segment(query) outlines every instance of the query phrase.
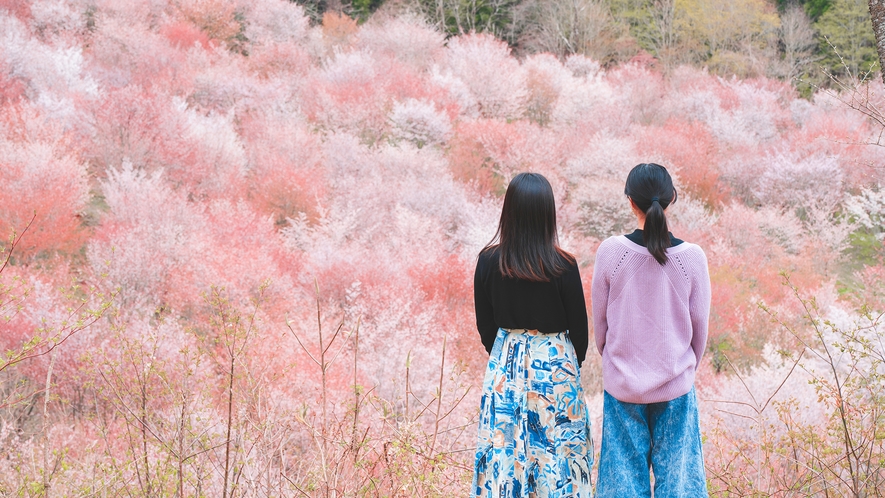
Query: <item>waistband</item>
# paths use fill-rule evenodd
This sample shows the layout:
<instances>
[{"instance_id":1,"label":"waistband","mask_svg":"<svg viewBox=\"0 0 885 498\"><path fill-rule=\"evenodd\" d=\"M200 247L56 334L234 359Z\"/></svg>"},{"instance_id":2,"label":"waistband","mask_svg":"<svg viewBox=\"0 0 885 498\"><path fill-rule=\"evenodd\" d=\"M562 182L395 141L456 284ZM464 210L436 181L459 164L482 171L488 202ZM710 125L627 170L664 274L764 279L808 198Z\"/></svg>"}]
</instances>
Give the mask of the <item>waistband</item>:
<instances>
[{"instance_id":1,"label":"waistband","mask_svg":"<svg viewBox=\"0 0 885 498\"><path fill-rule=\"evenodd\" d=\"M540 330L535 329L513 328L515 329L505 328L500 329L513 334L534 335L553 335L562 333L567 331L545 333L538 331Z\"/></svg>"}]
</instances>

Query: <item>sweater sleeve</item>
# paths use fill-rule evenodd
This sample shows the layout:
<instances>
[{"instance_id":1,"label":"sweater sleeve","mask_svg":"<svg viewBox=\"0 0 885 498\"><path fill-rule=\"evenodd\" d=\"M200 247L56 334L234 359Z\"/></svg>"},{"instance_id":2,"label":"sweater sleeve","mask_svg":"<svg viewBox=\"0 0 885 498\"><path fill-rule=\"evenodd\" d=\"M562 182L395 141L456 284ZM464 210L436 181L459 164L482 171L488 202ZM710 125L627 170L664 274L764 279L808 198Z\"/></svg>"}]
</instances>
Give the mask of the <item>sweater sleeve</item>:
<instances>
[{"instance_id":1,"label":"sweater sleeve","mask_svg":"<svg viewBox=\"0 0 885 498\"><path fill-rule=\"evenodd\" d=\"M478 329L482 343L488 353L491 353L497 334L498 326L495 322L494 315L494 310L487 290L485 284L488 268L488 258L481 254L478 260L474 277L474 299L477 329Z\"/></svg>"},{"instance_id":2,"label":"sweater sleeve","mask_svg":"<svg viewBox=\"0 0 885 498\"><path fill-rule=\"evenodd\" d=\"M592 309L594 332L594 336L598 352L602 354L604 348L606 343L606 335L608 330L607 319L607 311L609 295L609 285L608 272L605 266L605 242L598 249L594 266L591 289Z\"/></svg>"},{"instance_id":3,"label":"sweater sleeve","mask_svg":"<svg viewBox=\"0 0 885 498\"><path fill-rule=\"evenodd\" d=\"M703 250L698 249L697 255L692 255L695 260L693 267L693 279L689 301L689 310L692 327L692 333L691 346L696 357L698 366L705 351L708 332L708 327L711 302L711 286L707 260Z\"/></svg>"},{"instance_id":4,"label":"sweater sleeve","mask_svg":"<svg viewBox=\"0 0 885 498\"><path fill-rule=\"evenodd\" d=\"M561 297L568 322L569 337L575 350L579 366L584 362L588 345L588 318L579 268L576 263L574 268L563 274Z\"/></svg>"}]
</instances>

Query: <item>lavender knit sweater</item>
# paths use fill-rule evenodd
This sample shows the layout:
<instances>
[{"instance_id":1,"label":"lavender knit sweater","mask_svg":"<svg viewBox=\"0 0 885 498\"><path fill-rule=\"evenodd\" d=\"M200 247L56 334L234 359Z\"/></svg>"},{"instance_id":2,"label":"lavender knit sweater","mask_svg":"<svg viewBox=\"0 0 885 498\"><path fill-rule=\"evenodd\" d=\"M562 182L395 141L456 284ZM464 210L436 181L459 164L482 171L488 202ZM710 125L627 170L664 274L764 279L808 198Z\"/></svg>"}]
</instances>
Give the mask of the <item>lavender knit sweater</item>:
<instances>
[{"instance_id":1,"label":"lavender knit sweater","mask_svg":"<svg viewBox=\"0 0 885 498\"><path fill-rule=\"evenodd\" d=\"M644 247L628 240L625 236L615 236L603 241L597 252L592 285L592 304L594 331L597 348L601 354L604 390L622 402L646 404L672 400L689 392L693 385L696 370L705 349L708 327L711 293L706 256L699 246L687 242L667 249L668 261L662 267Z\"/></svg>"}]
</instances>

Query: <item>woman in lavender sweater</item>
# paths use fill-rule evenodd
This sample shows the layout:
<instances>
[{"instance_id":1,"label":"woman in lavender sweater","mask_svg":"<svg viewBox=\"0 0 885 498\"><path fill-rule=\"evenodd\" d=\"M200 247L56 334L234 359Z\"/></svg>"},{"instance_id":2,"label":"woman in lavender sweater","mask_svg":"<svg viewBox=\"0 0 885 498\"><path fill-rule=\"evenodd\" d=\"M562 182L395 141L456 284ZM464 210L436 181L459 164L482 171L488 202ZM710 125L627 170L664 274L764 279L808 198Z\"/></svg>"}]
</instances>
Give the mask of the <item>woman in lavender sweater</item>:
<instances>
[{"instance_id":1,"label":"woman in lavender sweater","mask_svg":"<svg viewBox=\"0 0 885 498\"><path fill-rule=\"evenodd\" d=\"M705 349L711 296L707 260L701 247L673 237L668 228L665 211L678 198L671 178L665 167L655 164L640 164L633 168L627 178L625 192L640 227L632 233L608 238L598 248L592 284L592 306L595 341L602 358L604 393L603 429L597 489L597 497L651 497L650 470L654 474L654 498L707 496L696 395L694 388L695 373Z\"/></svg>"}]
</instances>

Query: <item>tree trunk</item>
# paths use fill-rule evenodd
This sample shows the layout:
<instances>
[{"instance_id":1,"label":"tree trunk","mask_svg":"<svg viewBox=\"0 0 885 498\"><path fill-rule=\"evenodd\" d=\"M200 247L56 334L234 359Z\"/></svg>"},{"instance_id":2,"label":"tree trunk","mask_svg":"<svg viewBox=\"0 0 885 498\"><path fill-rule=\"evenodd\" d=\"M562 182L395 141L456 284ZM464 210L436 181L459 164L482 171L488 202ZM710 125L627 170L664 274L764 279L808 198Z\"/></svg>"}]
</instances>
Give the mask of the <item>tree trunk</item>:
<instances>
[{"instance_id":1,"label":"tree trunk","mask_svg":"<svg viewBox=\"0 0 885 498\"><path fill-rule=\"evenodd\" d=\"M885 83L885 0L869 0L869 7L873 28L876 38L876 42L880 65L880 74L882 75L883 83Z\"/></svg>"}]
</instances>

